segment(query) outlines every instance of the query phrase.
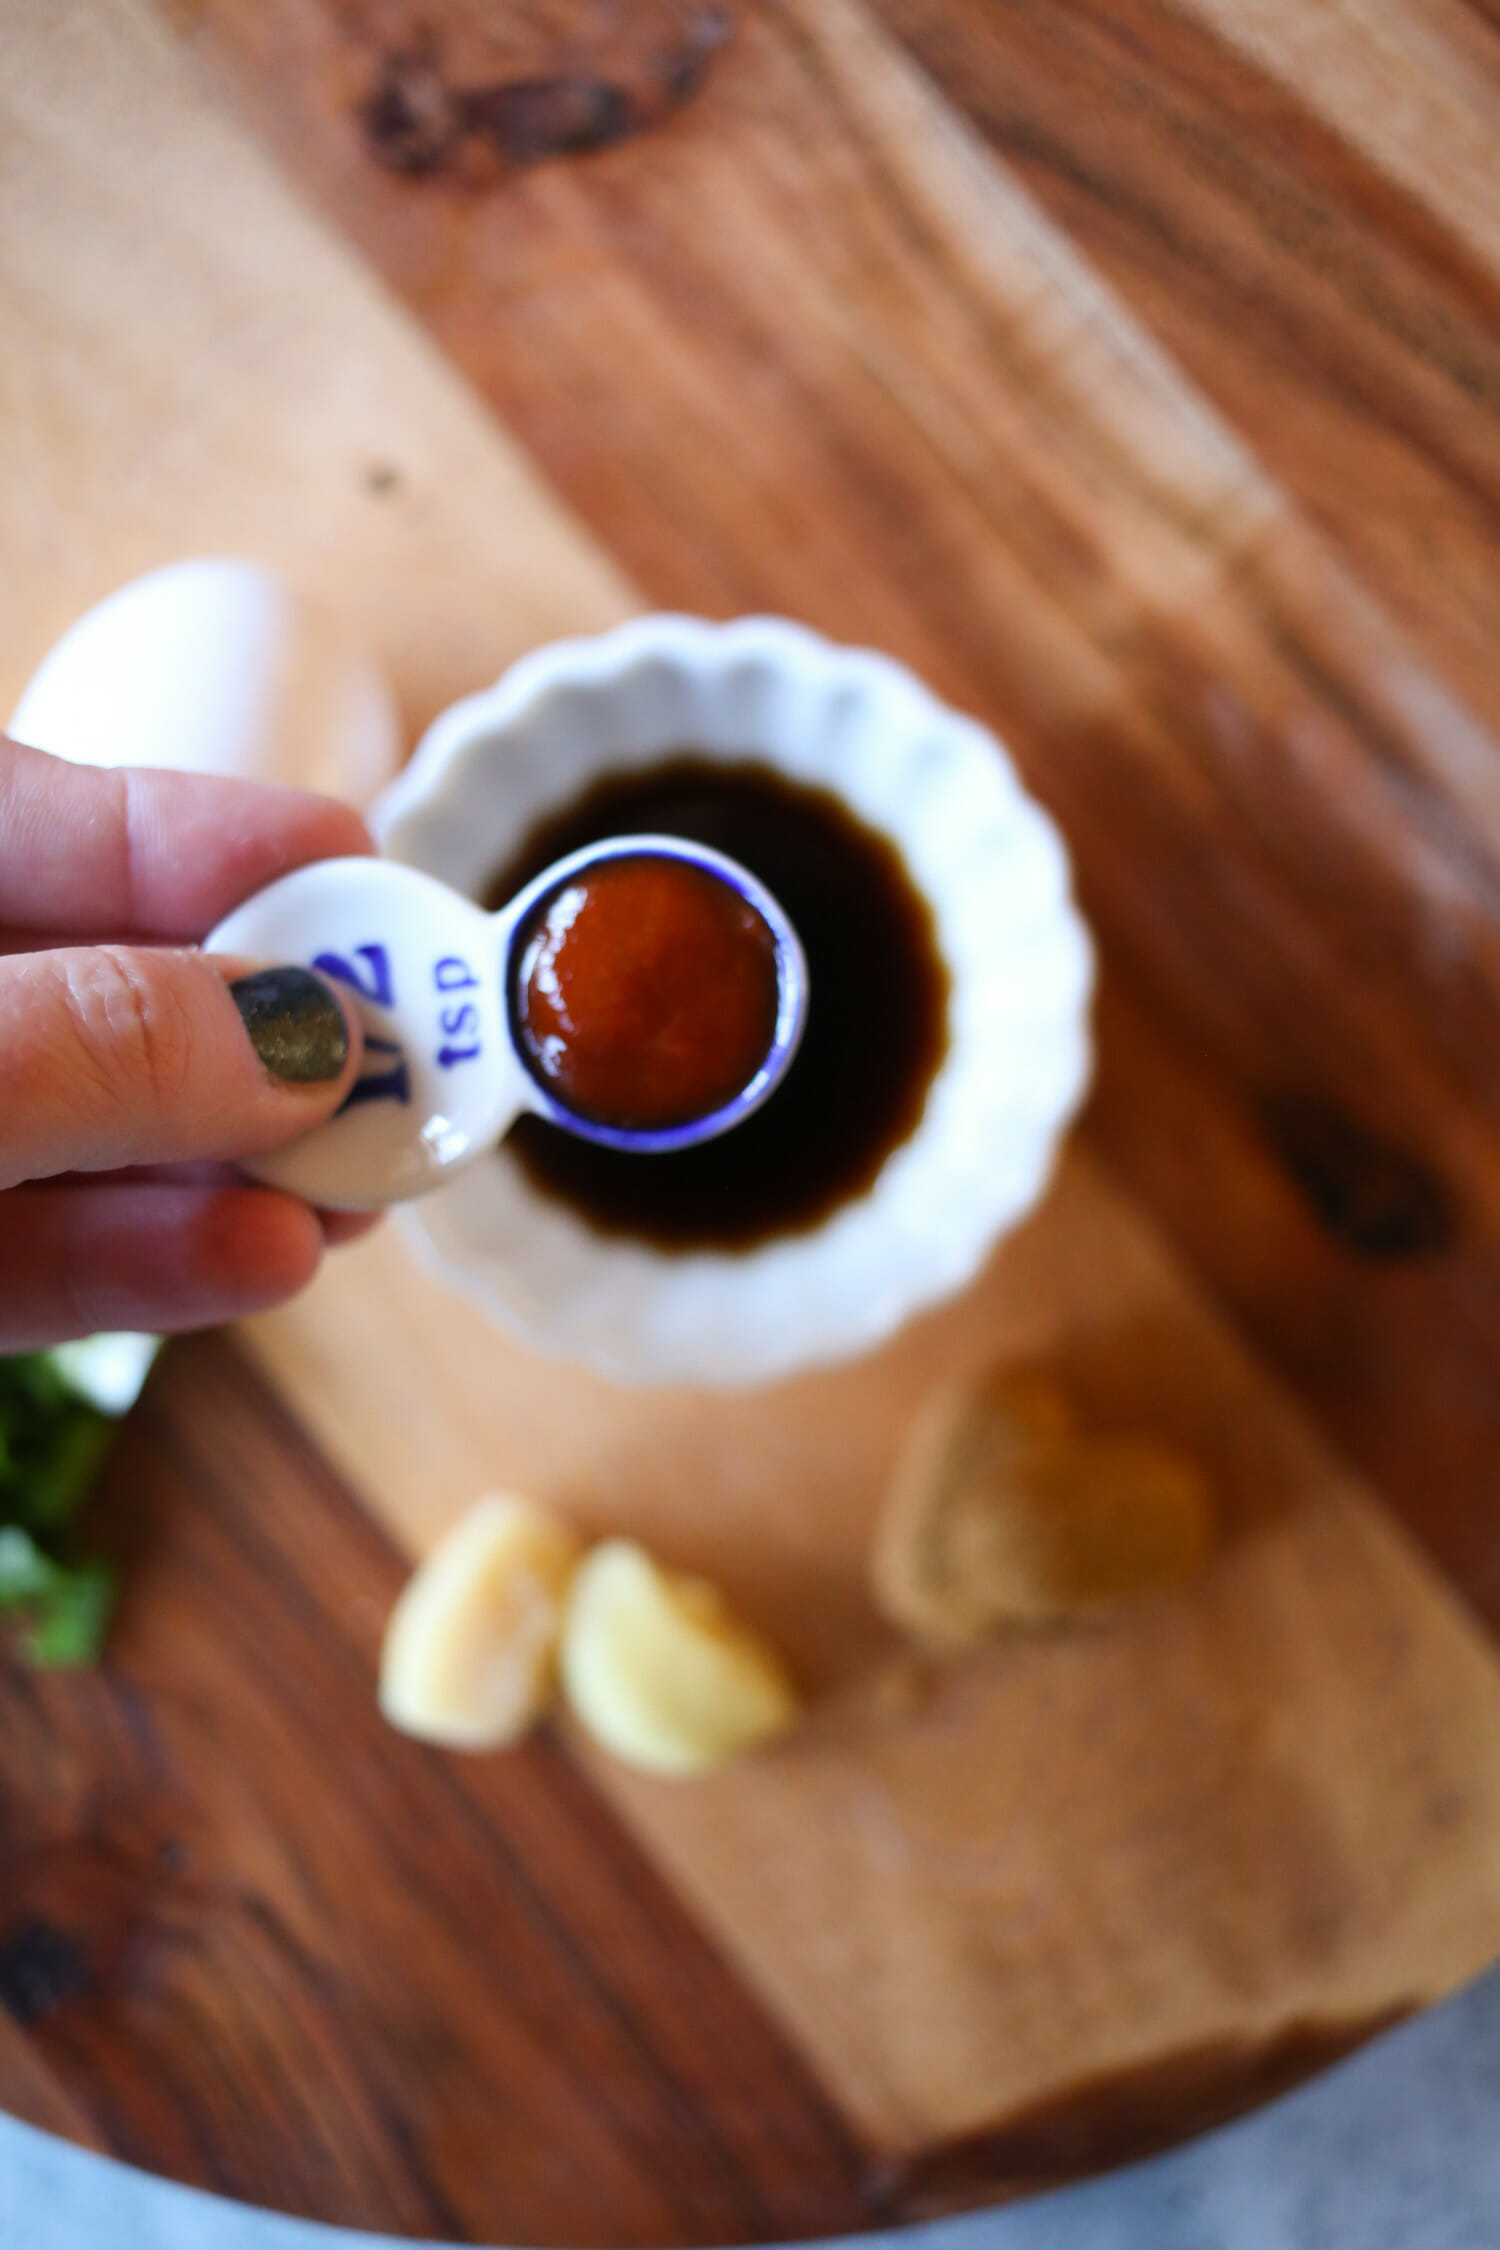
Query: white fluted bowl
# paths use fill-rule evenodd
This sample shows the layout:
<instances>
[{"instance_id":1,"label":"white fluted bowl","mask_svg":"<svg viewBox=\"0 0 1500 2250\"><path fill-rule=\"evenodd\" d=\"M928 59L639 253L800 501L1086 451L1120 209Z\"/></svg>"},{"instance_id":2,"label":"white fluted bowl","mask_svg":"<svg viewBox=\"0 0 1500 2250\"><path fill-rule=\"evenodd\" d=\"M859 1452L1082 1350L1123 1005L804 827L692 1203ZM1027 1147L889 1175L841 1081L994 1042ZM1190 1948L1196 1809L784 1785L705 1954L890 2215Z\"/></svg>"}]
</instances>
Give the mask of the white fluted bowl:
<instances>
[{"instance_id":1,"label":"white fluted bowl","mask_svg":"<svg viewBox=\"0 0 1500 2250\"><path fill-rule=\"evenodd\" d=\"M732 760L754 756L799 781L836 792L860 820L891 838L930 905L950 980L948 1046L915 1133L890 1156L871 1189L815 1228L743 1253L667 1253L601 1234L533 1188L504 1150L400 1214L423 1259L527 1342L629 1383L755 1384L870 1350L913 1314L960 1290L1044 1191L1060 1138L1088 1083L1092 947L1071 898L1067 856L1051 821L1025 793L994 735L940 703L909 671L879 654L837 646L788 621L753 617L722 626L679 616L644 616L596 639L553 644L521 660L492 689L460 701L438 718L373 815L385 851L477 897L532 827L600 777L685 750Z\"/></svg>"}]
</instances>

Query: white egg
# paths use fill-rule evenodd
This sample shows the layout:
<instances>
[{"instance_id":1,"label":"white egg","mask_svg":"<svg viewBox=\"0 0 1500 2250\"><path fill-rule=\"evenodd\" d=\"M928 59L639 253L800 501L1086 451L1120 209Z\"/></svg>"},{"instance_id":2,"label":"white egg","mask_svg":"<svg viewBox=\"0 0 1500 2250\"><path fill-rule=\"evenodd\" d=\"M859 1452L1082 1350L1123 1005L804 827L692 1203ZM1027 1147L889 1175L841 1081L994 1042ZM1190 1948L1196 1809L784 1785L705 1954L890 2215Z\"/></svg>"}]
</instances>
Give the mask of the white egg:
<instances>
[{"instance_id":1,"label":"white egg","mask_svg":"<svg viewBox=\"0 0 1500 2250\"><path fill-rule=\"evenodd\" d=\"M229 558L201 558L172 563L122 587L76 621L49 653L27 687L6 730L15 738L73 762L103 766L146 765L296 784L366 806L401 763L401 727L389 685L336 619L259 566Z\"/></svg>"}]
</instances>

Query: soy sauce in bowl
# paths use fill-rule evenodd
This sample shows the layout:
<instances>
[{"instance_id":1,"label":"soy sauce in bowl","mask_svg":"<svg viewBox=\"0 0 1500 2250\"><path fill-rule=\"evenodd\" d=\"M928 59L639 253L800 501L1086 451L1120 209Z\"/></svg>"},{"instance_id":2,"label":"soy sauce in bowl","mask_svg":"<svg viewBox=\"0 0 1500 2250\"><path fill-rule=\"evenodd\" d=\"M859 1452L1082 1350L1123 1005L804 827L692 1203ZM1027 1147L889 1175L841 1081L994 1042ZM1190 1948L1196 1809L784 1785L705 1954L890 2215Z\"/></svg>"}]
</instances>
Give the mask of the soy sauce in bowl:
<instances>
[{"instance_id":1,"label":"soy sauce in bowl","mask_svg":"<svg viewBox=\"0 0 1500 2250\"><path fill-rule=\"evenodd\" d=\"M644 769L607 777L536 827L489 886L485 904L498 908L555 860L608 837L653 833L686 837L737 859L781 901L807 955L810 1002L805 1035L784 1081L756 1114L717 1140L674 1153L643 1156L584 1142L533 1116L522 1117L504 1143L535 1189L566 1204L598 1230L670 1249L750 1249L783 1234L811 1229L870 1188L887 1159L914 1131L946 1048L948 980L927 906L890 840L857 820L833 793L800 785L755 760L729 762L683 753Z\"/></svg>"}]
</instances>

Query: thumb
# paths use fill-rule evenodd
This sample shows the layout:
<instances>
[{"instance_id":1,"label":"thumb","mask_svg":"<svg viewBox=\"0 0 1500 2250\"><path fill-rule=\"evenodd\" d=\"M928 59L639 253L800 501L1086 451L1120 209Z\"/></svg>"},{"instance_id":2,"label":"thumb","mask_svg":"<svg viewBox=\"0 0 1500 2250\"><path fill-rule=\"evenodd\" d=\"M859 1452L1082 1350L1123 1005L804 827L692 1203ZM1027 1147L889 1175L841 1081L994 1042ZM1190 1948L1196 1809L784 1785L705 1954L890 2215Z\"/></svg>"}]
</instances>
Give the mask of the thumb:
<instances>
[{"instance_id":1,"label":"thumb","mask_svg":"<svg viewBox=\"0 0 1500 2250\"><path fill-rule=\"evenodd\" d=\"M258 969L192 952L105 944L0 958L0 1188L69 1171L248 1156L290 1138L334 1112L357 1074L362 1043L356 1010L344 1007L327 981L302 967Z\"/></svg>"}]
</instances>

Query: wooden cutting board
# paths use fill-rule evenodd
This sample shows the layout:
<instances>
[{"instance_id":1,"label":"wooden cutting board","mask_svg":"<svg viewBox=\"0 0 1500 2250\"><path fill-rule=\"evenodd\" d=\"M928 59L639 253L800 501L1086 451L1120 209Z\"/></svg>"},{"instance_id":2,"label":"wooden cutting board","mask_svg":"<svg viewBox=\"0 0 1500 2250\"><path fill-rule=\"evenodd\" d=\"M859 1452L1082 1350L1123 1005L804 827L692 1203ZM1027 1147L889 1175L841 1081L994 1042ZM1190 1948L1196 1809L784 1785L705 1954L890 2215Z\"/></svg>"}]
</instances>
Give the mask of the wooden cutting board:
<instances>
[{"instance_id":1,"label":"wooden cutting board","mask_svg":"<svg viewBox=\"0 0 1500 2250\"><path fill-rule=\"evenodd\" d=\"M1186 2125L1449 1988L1500 1953L1500 1671L1479 1620L1500 1618L1494 1398L1497 687L1481 658L1496 619L1500 315L1494 261L1491 35L1462 9L1084 8L1061 45L1046 10L1019 10L1007 43L984 10L804 0L744 9L721 52L703 10L580 11L516 11L271 4L30 8L6 9L0 400L22 472L0 486L0 696L76 610L136 569L195 548L255 552L336 602L389 661L412 726L549 634L593 629L650 597L718 612L767 605L894 649L1000 728L1068 831L1105 958L1100 1096L1050 1201L970 1293L865 1364L742 1398L625 1393L535 1361L418 1273L391 1232L338 1259L301 1304L250 1329L248 1347L361 1501L414 1554L484 1485L517 1482L722 1578L785 1642L817 1698L807 1732L776 1754L687 1788L584 1765L889 2184L862 2216L980 2196L1081 2153ZM995 1360L1057 1369L1104 1426L1179 1435L1213 1471L1224 1540L1197 1589L1102 1630L1018 1644L933 1676L882 1636L862 1590L867 1531L903 1427L934 1379ZM519 168L491 88L539 80L539 54L568 85L604 85L640 137L583 161ZM1212 238L1203 270L1271 327L1232 352L1209 291L1179 287L1120 181ZM324 231L222 109L227 94L334 214L364 259ZM508 419L606 544L574 522L429 338ZM559 2190L525 2205L536 2235L580 2240L599 2222ZM416 2115L421 2063L396 2034L383 2115ZM635 2237L724 2230L702 2207L634 2214ZM1409 98L1373 148L1368 102L1395 68ZM191 2172L181 2145L137 2121L131 2152ZM476 2159L423 2146L448 2184ZM1109 293L1079 239L1145 314Z\"/></svg>"}]
</instances>

